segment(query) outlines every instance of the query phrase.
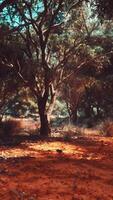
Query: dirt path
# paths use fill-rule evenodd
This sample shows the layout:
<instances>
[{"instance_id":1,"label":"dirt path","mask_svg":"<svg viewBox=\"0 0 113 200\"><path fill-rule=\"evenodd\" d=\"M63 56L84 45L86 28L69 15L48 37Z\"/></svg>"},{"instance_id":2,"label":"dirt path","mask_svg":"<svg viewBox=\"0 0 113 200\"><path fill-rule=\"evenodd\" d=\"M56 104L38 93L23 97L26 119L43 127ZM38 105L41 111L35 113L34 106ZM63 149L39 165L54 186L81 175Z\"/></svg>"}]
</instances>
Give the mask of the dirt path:
<instances>
[{"instance_id":1,"label":"dirt path","mask_svg":"<svg viewBox=\"0 0 113 200\"><path fill-rule=\"evenodd\" d=\"M113 200L113 139L99 138L81 138L74 141L66 142L60 141L56 141L52 140L47 142L39 142L31 143L25 142L16 147L0 147L0 200Z\"/></svg>"}]
</instances>

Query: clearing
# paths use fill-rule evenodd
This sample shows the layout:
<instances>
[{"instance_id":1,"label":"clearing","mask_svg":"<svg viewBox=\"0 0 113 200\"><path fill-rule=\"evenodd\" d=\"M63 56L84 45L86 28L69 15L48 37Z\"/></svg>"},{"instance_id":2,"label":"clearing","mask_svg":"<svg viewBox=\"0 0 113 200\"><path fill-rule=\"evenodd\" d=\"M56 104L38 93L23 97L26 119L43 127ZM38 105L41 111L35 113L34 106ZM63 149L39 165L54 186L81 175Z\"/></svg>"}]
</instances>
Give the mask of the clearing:
<instances>
[{"instance_id":1,"label":"clearing","mask_svg":"<svg viewBox=\"0 0 113 200\"><path fill-rule=\"evenodd\" d=\"M15 146L0 146L0 200L113 200L113 138L108 138L95 136L95 137L90 136L86 137L79 137L73 140L65 141L63 139L59 139L51 138L46 141L24 141L19 144Z\"/></svg>"}]
</instances>

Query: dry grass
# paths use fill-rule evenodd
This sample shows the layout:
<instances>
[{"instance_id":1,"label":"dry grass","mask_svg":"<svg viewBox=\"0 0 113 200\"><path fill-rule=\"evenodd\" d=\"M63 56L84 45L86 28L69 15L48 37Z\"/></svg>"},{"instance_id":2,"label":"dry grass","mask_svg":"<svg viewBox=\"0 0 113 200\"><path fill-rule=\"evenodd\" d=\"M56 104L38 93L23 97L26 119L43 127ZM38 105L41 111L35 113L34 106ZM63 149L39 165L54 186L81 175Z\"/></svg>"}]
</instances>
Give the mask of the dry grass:
<instances>
[{"instance_id":1,"label":"dry grass","mask_svg":"<svg viewBox=\"0 0 113 200\"><path fill-rule=\"evenodd\" d=\"M110 120L106 121L105 120L103 129L105 132L107 137L108 136L113 136L113 121L108 121Z\"/></svg>"},{"instance_id":2,"label":"dry grass","mask_svg":"<svg viewBox=\"0 0 113 200\"><path fill-rule=\"evenodd\" d=\"M62 127L56 129L54 133L54 130L52 136L58 137L62 137L65 139L63 140L68 140L83 136L98 136L102 135L101 133L102 131L98 128L87 128L83 127L75 126L71 124L66 124L68 125L65 125Z\"/></svg>"},{"instance_id":3,"label":"dry grass","mask_svg":"<svg viewBox=\"0 0 113 200\"><path fill-rule=\"evenodd\" d=\"M100 134L107 137L111 136L109 137L113 136L113 121L109 119L106 120L99 124L99 126L97 127L100 131Z\"/></svg>"}]
</instances>

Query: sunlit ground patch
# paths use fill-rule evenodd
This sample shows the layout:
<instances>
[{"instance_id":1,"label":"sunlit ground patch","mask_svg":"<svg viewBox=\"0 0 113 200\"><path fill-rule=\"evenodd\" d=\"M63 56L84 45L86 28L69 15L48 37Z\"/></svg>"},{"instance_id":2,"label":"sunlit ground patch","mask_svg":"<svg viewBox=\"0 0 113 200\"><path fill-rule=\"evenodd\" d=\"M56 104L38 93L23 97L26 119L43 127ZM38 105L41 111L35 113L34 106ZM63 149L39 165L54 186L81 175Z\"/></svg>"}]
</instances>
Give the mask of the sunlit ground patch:
<instances>
[{"instance_id":1,"label":"sunlit ground patch","mask_svg":"<svg viewBox=\"0 0 113 200\"><path fill-rule=\"evenodd\" d=\"M43 142L45 143L35 144L33 143L29 144L29 148L38 152L39 151L43 152L47 152L51 153L64 155L73 157L73 156L77 158L78 159L89 159L87 160L94 159L92 160L96 159L97 160L102 158L102 156L98 155L93 154L95 153L88 153L86 149L83 147L76 145L78 146L71 144L69 144L61 142Z\"/></svg>"},{"instance_id":2,"label":"sunlit ground patch","mask_svg":"<svg viewBox=\"0 0 113 200\"><path fill-rule=\"evenodd\" d=\"M94 152L88 152L87 148L83 147L82 145L78 145L66 143L59 141L54 141L52 142L44 142L30 143L24 144L23 142L23 147L25 144L25 148L23 149L20 144L20 147L10 148L9 149L5 148L0 150L0 158L4 158L5 159L10 158L21 157L30 156L28 155L35 157L51 155L57 156L64 156L73 157L77 159L95 160L99 160L102 159L102 155L99 154Z\"/></svg>"},{"instance_id":3,"label":"sunlit ground patch","mask_svg":"<svg viewBox=\"0 0 113 200\"><path fill-rule=\"evenodd\" d=\"M6 150L8 149L0 151L0 158L4 158L5 159L10 158L23 157L28 156L29 155L29 151L27 149L23 151L24 150L17 148L19 149L15 148L15 149Z\"/></svg>"}]
</instances>

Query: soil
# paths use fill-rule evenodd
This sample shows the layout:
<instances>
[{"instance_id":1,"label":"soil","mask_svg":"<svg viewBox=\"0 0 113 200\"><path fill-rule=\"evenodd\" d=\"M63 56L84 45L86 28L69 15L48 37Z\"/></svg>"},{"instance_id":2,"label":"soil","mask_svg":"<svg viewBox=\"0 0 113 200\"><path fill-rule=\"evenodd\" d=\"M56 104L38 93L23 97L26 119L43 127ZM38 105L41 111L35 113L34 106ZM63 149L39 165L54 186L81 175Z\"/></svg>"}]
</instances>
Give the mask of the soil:
<instances>
[{"instance_id":1,"label":"soil","mask_svg":"<svg viewBox=\"0 0 113 200\"><path fill-rule=\"evenodd\" d=\"M87 136L89 137L79 137L73 140L65 141L62 139L52 139L52 138L47 141L24 141L19 144L15 146L3 146L5 145L0 146L0 200L113 200L113 138L98 137L98 136L93 137Z\"/></svg>"}]
</instances>

